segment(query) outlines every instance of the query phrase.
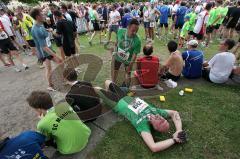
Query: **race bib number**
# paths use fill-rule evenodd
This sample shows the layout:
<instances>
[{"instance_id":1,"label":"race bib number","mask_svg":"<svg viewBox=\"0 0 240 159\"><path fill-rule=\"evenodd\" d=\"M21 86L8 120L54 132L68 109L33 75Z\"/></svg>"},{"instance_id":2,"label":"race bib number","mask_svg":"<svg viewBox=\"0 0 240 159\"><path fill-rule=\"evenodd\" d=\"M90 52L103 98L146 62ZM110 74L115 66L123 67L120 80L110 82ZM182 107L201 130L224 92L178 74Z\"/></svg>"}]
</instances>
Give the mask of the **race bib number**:
<instances>
[{"instance_id":1,"label":"race bib number","mask_svg":"<svg viewBox=\"0 0 240 159\"><path fill-rule=\"evenodd\" d=\"M8 37L6 33L3 31L1 31L0 34L0 39L6 39Z\"/></svg>"},{"instance_id":2,"label":"race bib number","mask_svg":"<svg viewBox=\"0 0 240 159\"><path fill-rule=\"evenodd\" d=\"M50 37L49 35L46 39L46 43L49 48L51 46L51 42Z\"/></svg>"},{"instance_id":3,"label":"race bib number","mask_svg":"<svg viewBox=\"0 0 240 159\"><path fill-rule=\"evenodd\" d=\"M146 108L148 107L148 104L139 98L135 98L132 103L128 105L128 108L134 112L134 113L138 115L140 113Z\"/></svg>"},{"instance_id":4,"label":"race bib number","mask_svg":"<svg viewBox=\"0 0 240 159\"><path fill-rule=\"evenodd\" d=\"M126 61L127 61L129 57L129 53L119 48L118 47L117 55L121 60Z\"/></svg>"},{"instance_id":5,"label":"race bib number","mask_svg":"<svg viewBox=\"0 0 240 159\"><path fill-rule=\"evenodd\" d=\"M155 27L155 22L150 22L150 26L151 28Z\"/></svg>"}]
</instances>

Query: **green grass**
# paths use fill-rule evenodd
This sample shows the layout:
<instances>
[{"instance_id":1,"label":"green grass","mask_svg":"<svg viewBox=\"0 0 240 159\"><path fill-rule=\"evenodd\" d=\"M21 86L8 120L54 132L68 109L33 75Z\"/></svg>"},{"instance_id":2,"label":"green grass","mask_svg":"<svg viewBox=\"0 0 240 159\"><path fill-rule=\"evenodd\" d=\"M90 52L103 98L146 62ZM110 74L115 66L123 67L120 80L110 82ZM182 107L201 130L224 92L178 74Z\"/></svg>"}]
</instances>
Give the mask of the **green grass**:
<instances>
[{"instance_id":1,"label":"green grass","mask_svg":"<svg viewBox=\"0 0 240 159\"><path fill-rule=\"evenodd\" d=\"M138 158L151 159L163 158L170 159L174 158L179 159L189 159L187 158L196 159L205 158L207 159L212 158L216 159L233 158L239 158L240 156L239 148L240 140L239 141L240 121L239 115L240 111L239 106L240 98L239 100L240 87L228 86L222 86L211 84L207 84L203 86L193 86L194 92L186 95L182 97L178 95L180 87L165 94L166 98L166 103L160 103L158 95L146 100L164 109L170 109L177 110L180 112L183 122L183 128L187 131L188 137L188 142L183 145L176 145L165 151L153 154L145 145L143 141L131 124L127 121L123 121L119 122L111 128L108 131L105 136L95 149L89 156L98 159L123 159L121 158L132 159ZM172 136L169 134L159 134L155 133L155 140L159 141ZM171 133L174 133L174 125L171 124Z\"/></svg>"},{"instance_id":2,"label":"green grass","mask_svg":"<svg viewBox=\"0 0 240 159\"><path fill-rule=\"evenodd\" d=\"M190 159L194 158L198 159L203 158L219 159L224 158L240 158L239 146L240 144L239 136L240 128L240 117L239 119L240 110L239 105L240 101L239 97L240 91L240 87L223 85L205 84L199 84L191 87L195 90L192 94L187 94L182 97L178 95L180 88L175 89L165 94L167 102L163 103L159 103L159 97L157 96L148 97L147 101L152 103L165 109L172 109L177 110L180 112L183 119L183 128L187 131L189 139L188 143L181 145L177 145L165 151L153 154L149 150L145 145L140 137L128 121L122 121L117 123L107 131L106 135L93 151L89 154L89 158L102 159L120 159L124 158L129 159L142 158L146 159L165 158L169 159L173 158ZM98 86L103 86L104 81L110 78L111 55L104 49L103 45L100 45L98 37L95 38L92 47L89 46L88 41L88 37L85 35L80 35L79 40L81 45L80 54L93 54L103 59L104 64L96 79L93 83ZM154 55L158 55L162 64L166 60L169 55L166 45L167 41L155 39L154 46ZM211 58L214 54L218 53L218 47L219 43L216 39L213 44L211 44L209 48L204 48L205 58L206 60ZM171 136L169 134L165 135L155 134L157 140L161 140ZM144 32L141 26L139 33L140 38L144 39ZM146 41L142 40L142 47ZM173 128L170 132L174 132Z\"/></svg>"}]
</instances>

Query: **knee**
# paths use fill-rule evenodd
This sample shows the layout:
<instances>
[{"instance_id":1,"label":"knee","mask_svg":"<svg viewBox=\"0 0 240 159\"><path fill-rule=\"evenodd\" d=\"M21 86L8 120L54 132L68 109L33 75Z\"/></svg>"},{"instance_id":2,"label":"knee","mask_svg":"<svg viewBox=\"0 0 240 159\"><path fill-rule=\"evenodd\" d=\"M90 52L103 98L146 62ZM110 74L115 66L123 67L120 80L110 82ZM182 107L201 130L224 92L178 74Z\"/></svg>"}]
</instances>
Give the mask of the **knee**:
<instances>
[{"instance_id":1,"label":"knee","mask_svg":"<svg viewBox=\"0 0 240 159\"><path fill-rule=\"evenodd\" d=\"M105 83L105 89L108 90L110 85L112 82L111 80L106 80Z\"/></svg>"}]
</instances>

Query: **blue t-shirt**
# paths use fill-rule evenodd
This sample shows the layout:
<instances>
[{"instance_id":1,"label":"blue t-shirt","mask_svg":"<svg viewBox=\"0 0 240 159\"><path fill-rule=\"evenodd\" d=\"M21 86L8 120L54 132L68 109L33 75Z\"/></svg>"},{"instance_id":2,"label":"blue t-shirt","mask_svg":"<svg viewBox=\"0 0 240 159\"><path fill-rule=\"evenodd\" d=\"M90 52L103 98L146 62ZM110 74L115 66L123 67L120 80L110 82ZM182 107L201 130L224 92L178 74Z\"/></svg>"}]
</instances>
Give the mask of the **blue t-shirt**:
<instances>
[{"instance_id":1,"label":"blue t-shirt","mask_svg":"<svg viewBox=\"0 0 240 159\"><path fill-rule=\"evenodd\" d=\"M127 28L127 27L129 23L132 19L132 17L130 13L128 13L124 15L122 19L122 28Z\"/></svg>"},{"instance_id":2,"label":"blue t-shirt","mask_svg":"<svg viewBox=\"0 0 240 159\"><path fill-rule=\"evenodd\" d=\"M184 23L184 18L186 14L188 8L184 6L180 6L177 11L176 14L177 17L176 22L177 25L183 25Z\"/></svg>"},{"instance_id":3,"label":"blue t-shirt","mask_svg":"<svg viewBox=\"0 0 240 159\"><path fill-rule=\"evenodd\" d=\"M185 61L185 65L183 69L182 74L187 78L200 78L202 76L202 72L203 56L203 52L196 50L190 50L182 53L183 60Z\"/></svg>"},{"instance_id":4,"label":"blue t-shirt","mask_svg":"<svg viewBox=\"0 0 240 159\"><path fill-rule=\"evenodd\" d=\"M161 15L160 16L160 24L164 24L168 23L168 17L170 9L169 8L167 5L162 5L164 6L159 7L159 11Z\"/></svg>"},{"instance_id":5,"label":"blue t-shirt","mask_svg":"<svg viewBox=\"0 0 240 159\"><path fill-rule=\"evenodd\" d=\"M2 149L0 151L0 158L3 159L47 159L47 158L43 153L41 147L45 141L45 136L43 136L43 135L33 131L25 131L19 135L6 141L6 143Z\"/></svg>"},{"instance_id":6,"label":"blue t-shirt","mask_svg":"<svg viewBox=\"0 0 240 159\"><path fill-rule=\"evenodd\" d=\"M35 24L34 24L31 31L33 39L34 39L35 44L37 48L37 55L39 59L44 58L49 56L49 54L44 51L43 48L47 46L46 38L48 37L48 33L44 26L43 25Z\"/></svg>"}]
</instances>

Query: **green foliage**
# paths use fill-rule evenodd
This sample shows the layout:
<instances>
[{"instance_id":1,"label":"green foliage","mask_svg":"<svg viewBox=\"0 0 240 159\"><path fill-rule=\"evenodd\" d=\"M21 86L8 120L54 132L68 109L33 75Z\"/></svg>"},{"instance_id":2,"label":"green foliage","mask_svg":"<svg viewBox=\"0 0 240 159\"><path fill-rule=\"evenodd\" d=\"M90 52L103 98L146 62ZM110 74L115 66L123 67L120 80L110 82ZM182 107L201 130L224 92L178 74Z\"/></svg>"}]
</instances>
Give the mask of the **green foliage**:
<instances>
[{"instance_id":1,"label":"green foliage","mask_svg":"<svg viewBox=\"0 0 240 159\"><path fill-rule=\"evenodd\" d=\"M36 4L40 1L36 0L17 0L20 2L30 4Z\"/></svg>"}]
</instances>

